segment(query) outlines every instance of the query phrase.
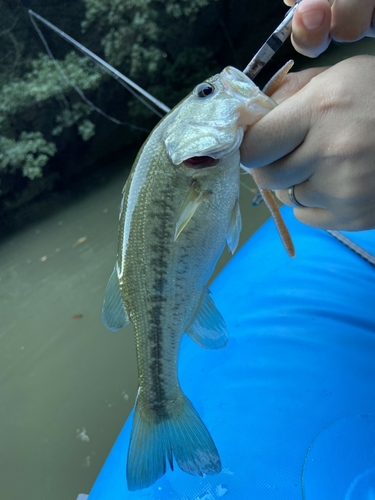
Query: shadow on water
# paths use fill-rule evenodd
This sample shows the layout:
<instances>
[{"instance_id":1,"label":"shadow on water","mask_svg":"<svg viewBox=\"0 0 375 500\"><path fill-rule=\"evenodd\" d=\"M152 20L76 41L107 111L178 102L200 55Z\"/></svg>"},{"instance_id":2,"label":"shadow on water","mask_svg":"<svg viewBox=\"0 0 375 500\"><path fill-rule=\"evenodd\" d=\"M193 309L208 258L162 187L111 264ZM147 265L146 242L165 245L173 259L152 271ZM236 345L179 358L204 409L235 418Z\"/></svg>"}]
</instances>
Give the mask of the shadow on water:
<instances>
[{"instance_id":1,"label":"shadow on water","mask_svg":"<svg viewBox=\"0 0 375 500\"><path fill-rule=\"evenodd\" d=\"M21 212L16 220L4 222L0 247L0 292L1 314L0 347L0 420L1 464L0 497L8 500L75 499L80 492L88 493L133 404L137 388L134 339L131 326L115 334L106 330L100 321L104 290L116 257L118 213L122 188L129 170L130 160L113 166L106 174L100 173L88 185L84 183L69 194L63 194L35 206L28 215L29 222L24 225ZM241 245L268 216L266 207L251 208L251 201L254 195L254 187L249 176L242 175L241 202L244 227L241 237ZM230 256L225 250L217 268L224 266Z\"/></svg>"}]
</instances>

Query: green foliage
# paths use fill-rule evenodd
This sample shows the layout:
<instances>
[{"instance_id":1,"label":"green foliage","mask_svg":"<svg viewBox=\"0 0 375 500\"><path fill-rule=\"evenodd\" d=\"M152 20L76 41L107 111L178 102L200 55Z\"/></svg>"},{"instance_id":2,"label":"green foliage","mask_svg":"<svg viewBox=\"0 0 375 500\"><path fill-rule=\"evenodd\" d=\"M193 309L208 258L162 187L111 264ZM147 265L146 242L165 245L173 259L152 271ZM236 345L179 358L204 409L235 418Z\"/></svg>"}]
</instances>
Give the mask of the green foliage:
<instances>
[{"instance_id":1,"label":"green foliage","mask_svg":"<svg viewBox=\"0 0 375 500\"><path fill-rule=\"evenodd\" d=\"M32 69L21 78L12 80L5 84L0 90L0 125L6 121L10 115L13 115L21 112L26 108L44 103L52 98L60 97L72 91L71 81L76 86L82 90L94 88L98 86L104 74L87 58L82 58L73 52L69 52L66 56L58 65L45 54L40 54L31 63Z\"/></svg>"},{"instance_id":2,"label":"green foliage","mask_svg":"<svg viewBox=\"0 0 375 500\"><path fill-rule=\"evenodd\" d=\"M95 29L102 32L101 43L104 50L105 60L115 66L119 66L125 61L129 69L128 74L134 77L143 67L144 71L151 72L155 71L162 52L156 46L159 34L156 12L152 0L83 0L86 7L86 16L81 26L84 32L95 23Z\"/></svg>"},{"instance_id":3,"label":"green foliage","mask_svg":"<svg viewBox=\"0 0 375 500\"><path fill-rule=\"evenodd\" d=\"M46 141L40 132L22 132L18 141L0 135L0 170L5 170L14 171L19 168L22 170L23 175L31 180L42 175L42 169L47 163L49 159L56 153L57 149L54 143Z\"/></svg>"},{"instance_id":4,"label":"green foliage","mask_svg":"<svg viewBox=\"0 0 375 500\"><path fill-rule=\"evenodd\" d=\"M171 1L167 2L165 8L166 8L166 12L176 18L178 18L182 16L191 17L195 16L201 9L207 6L210 2L210 0L179 0L177 1Z\"/></svg>"},{"instance_id":5,"label":"green foliage","mask_svg":"<svg viewBox=\"0 0 375 500\"><path fill-rule=\"evenodd\" d=\"M88 141L89 139L95 135L95 126L93 122L87 119L80 123L78 127L78 131L80 135L84 141Z\"/></svg>"},{"instance_id":6,"label":"green foliage","mask_svg":"<svg viewBox=\"0 0 375 500\"><path fill-rule=\"evenodd\" d=\"M7 70L0 76L0 181L5 178L8 185L13 183L9 179L20 174L33 182L18 184L34 193L32 185L43 184L44 179L36 179L47 173L46 164L56 153L65 154L63 161L48 169L48 176L58 179L62 165L73 171L79 161L73 158L86 149L79 141L102 140L105 145L108 138L102 130L104 118L99 118L77 93L78 89L108 115L114 116L120 121L151 129L156 119L144 105L137 101L88 58L81 55L45 27L43 31L55 54L59 57L58 61L51 60L37 40L23 9L18 12L20 21L15 17L17 12L12 9L7 30L0 32L0 43L4 42L10 54L0 54L0 61ZM218 57L229 43L220 31L223 22L218 20L221 5L241 0L80 0L74 6L67 0L51 0L47 10L39 13L71 35L168 105L173 106L198 82L217 69ZM144 133L127 128L116 135L118 141L128 145L145 138ZM0 0L0 10L6 10L7 2ZM64 12L64 19L59 19L60 12ZM101 150L100 141L95 148ZM27 195L17 199L29 199ZM80 162L85 162L80 154Z\"/></svg>"},{"instance_id":7,"label":"green foliage","mask_svg":"<svg viewBox=\"0 0 375 500\"><path fill-rule=\"evenodd\" d=\"M6 136L9 120L19 115L26 110L39 108L43 105L43 110L58 99L64 103L65 107L60 113L55 114L55 126L51 131L52 135L60 135L62 131L78 123L78 132L84 141L88 141L95 133L95 125L87 119L80 121L94 110L81 101L76 102L71 106L64 96L72 93L72 84L83 91L91 90L99 86L105 74L101 71L87 58L80 57L75 52L69 52L59 64L52 60L45 54L39 54L31 63L31 70L21 78L10 80L0 88L0 133L4 134L0 138L0 171L14 172L19 168L23 176L32 180L42 175L42 170L49 160L58 151L55 143L45 139L43 134L49 134L49 130L32 132L20 131L18 141Z\"/></svg>"},{"instance_id":8,"label":"green foliage","mask_svg":"<svg viewBox=\"0 0 375 500\"><path fill-rule=\"evenodd\" d=\"M29 61L29 68L18 77L2 79L0 90L0 110L1 158L0 169L14 172L19 168L23 175L31 179L42 175L42 168L57 151L55 144L44 137L50 135L57 136L77 125L78 133L85 142L95 135L95 124L86 118L93 110L74 96L73 86L84 92L92 92L99 87L108 76L88 59L71 50L59 62L52 60L46 53L40 53ZM87 32L93 29L101 34L100 40L104 53L104 58L112 65L126 67L125 73L137 79L137 75L149 75L156 74L165 55L164 51L160 48L160 42L164 35L166 18L167 24L184 17L190 22L200 10L216 0L171 0L164 2L156 0L83 0L86 10L85 17L81 24L82 31ZM32 127L37 121L39 130L28 132L21 130L9 130L9 122L20 116ZM61 110L56 109L59 102Z\"/></svg>"},{"instance_id":9,"label":"green foliage","mask_svg":"<svg viewBox=\"0 0 375 500\"><path fill-rule=\"evenodd\" d=\"M57 124L51 131L52 135L57 136L61 134L65 128L69 128L80 121L84 117L85 117L94 111L88 105L80 101L75 103L71 106L64 109L57 115L55 120ZM88 121L87 119L83 121Z\"/></svg>"},{"instance_id":10,"label":"green foliage","mask_svg":"<svg viewBox=\"0 0 375 500\"><path fill-rule=\"evenodd\" d=\"M200 10L216 0L171 0L167 1L139 0L83 0L86 7L86 16L81 28L85 31L94 24L96 29L100 29L104 36L101 37L101 44L104 50L105 59L112 65L117 66L126 63L130 77L135 77L143 72L152 73L156 71L163 56L163 52L160 47L160 41L164 27L161 22L161 13L168 17L171 25L177 18L184 17L189 18L189 21L193 21Z\"/></svg>"}]
</instances>

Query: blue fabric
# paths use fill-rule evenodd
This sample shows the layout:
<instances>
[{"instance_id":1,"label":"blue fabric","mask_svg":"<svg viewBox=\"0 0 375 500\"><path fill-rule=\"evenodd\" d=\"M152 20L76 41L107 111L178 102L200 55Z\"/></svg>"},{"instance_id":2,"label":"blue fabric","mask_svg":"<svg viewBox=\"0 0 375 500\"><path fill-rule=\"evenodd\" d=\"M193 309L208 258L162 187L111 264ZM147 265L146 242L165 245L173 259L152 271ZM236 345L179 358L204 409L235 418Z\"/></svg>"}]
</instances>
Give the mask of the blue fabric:
<instances>
[{"instance_id":1,"label":"blue fabric","mask_svg":"<svg viewBox=\"0 0 375 500\"><path fill-rule=\"evenodd\" d=\"M127 491L125 473L131 418L125 424L89 496L89 500L131 499L186 500L210 500L223 497L236 500L252 499L261 500L358 500L375 498L375 269L327 233L304 226L296 221L288 208L282 211L295 243L297 255L291 260L285 253L271 221L267 222L235 256L211 286L213 297L227 324L231 340L225 349L214 351L203 350L186 336L182 344L179 364L181 385L209 429L221 455L223 470L219 475L201 478L188 475L177 469L169 472L149 489L131 493ZM375 231L346 234L375 255Z\"/></svg>"}]
</instances>

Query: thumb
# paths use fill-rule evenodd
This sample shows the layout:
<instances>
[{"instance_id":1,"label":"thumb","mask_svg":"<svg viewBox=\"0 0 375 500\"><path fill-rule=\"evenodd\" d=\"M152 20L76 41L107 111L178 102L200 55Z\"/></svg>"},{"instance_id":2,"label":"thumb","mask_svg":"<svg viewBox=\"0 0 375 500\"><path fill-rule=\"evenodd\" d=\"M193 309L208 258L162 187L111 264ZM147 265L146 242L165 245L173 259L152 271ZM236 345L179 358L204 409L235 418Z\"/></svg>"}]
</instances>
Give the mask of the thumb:
<instances>
[{"instance_id":1,"label":"thumb","mask_svg":"<svg viewBox=\"0 0 375 500\"><path fill-rule=\"evenodd\" d=\"M330 42L330 36L329 36L331 20L331 10L330 5L327 0L305 0L297 6L294 16L292 27L292 35L291 39L294 47L298 52L308 57L316 57L326 50Z\"/></svg>"}]
</instances>

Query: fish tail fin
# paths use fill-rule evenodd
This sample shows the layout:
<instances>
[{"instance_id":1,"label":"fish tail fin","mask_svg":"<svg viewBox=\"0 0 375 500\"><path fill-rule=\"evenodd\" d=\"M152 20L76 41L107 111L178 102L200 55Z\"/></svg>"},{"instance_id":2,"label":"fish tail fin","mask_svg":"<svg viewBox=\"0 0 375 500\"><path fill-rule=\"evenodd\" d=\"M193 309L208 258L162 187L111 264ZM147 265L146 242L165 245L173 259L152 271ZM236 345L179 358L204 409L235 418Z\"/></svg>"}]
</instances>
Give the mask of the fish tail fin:
<instances>
[{"instance_id":1,"label":"fish tail fin","mask_svg":"<svg viewBox=\"0 0 375 500\"><path fill-rule=\"evenodd\" d=\"M130 491L142 489L150 486L166 472L166 459L173 471L173 457L182 470L192 475L215 474L221 472L221 461L215 445L209 432L189 400L182 393L177 401L168 406L167 412L163 415L150 415L150 409L146 412L142 411L142 407L137 400L133 421L127 461L127 484Z\"/></svg>"}]
</instances>

